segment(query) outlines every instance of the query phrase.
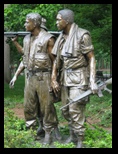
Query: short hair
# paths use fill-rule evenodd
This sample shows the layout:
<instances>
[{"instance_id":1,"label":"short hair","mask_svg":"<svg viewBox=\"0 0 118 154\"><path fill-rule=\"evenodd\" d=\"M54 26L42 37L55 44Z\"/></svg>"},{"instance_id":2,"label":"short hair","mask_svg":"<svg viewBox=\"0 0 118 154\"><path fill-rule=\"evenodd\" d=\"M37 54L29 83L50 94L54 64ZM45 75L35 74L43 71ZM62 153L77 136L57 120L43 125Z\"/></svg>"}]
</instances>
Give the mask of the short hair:
<instances>
[{"instance_id":1,"label":"short hair","mask_svg":"<svg viewBox=\"0 0 118 154\"><path fill-rule=\"evenodd\" d=\"M37 27L40 27L41 23L41 19L42 19L41 15L37 13L30 13L26 15L26 16L27 19L31 19L35 24Z\"/></svg>"},{"instance_id":2,"label":"short hair","mask_svg":"<svg viewBox=\"0 0 118 154\"><path fill-rule=\"evenodd\" d=\"M72 10L68 9L62 9L64 10L60 10L59 9L58 14L61 14L62 18L70 23L73 23L74 21L74 12Z\"/></svg>"}]
</instances>

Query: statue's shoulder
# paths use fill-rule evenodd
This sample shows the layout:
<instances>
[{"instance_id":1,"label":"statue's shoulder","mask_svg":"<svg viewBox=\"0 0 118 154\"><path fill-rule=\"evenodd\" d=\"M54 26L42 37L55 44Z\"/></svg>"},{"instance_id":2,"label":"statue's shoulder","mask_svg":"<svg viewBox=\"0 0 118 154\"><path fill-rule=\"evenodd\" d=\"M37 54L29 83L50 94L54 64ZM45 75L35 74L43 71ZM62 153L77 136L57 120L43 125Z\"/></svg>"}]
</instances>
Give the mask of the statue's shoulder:
<instances>
[{"instance_id":1,"label":"statue's shoulder","mask_svg":"<svg viewBox=\"0 0 118 154\"><path fill-rule=\"evenodd\" d=\"M30 40L31 34L27 34L24 38L24 40L25 42Z\"/></svg>"},{"instance_id":2,"label":"statue's shoulder","mask_svg":"<svg viewBox=\"0 0 118 154\"><path fill-rule=\"evenodd\" d=\"M31 34L27 34L24 38L25 39L27 39L31 37Z\"/></svg>"},{"instance_id":3,"label":"statue's shoulder","mask_svg":"<svg viewBox=\"0 0 118 154\"><path fill-rule=\"evenodd\" d=\"M46 37L44 38L49 39L53 37L56 39L56 37L52 34L47 31L43 31L43 37Z\"/></svg>"},{"instance_id":4,"label":"statue's shoulder","mask_svg":"<svg viewBox=\"0 0 118 154\"><path fill-rule=\"evenodd\" d=\"M77 33L79 37L83 36L85 34L89 34L91 33L87 30L83 28L78 27L78 32Z\"/></svg>"}]
</instances>

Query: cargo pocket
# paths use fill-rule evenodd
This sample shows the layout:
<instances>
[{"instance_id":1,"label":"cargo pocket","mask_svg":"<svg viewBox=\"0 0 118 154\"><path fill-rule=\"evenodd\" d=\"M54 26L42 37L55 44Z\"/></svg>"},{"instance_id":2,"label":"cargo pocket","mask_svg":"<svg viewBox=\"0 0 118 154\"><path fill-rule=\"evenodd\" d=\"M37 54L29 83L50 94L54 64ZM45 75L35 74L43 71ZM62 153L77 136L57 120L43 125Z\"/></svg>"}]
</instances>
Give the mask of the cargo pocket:
<instances>
[{"instance_id":1,"label":"cargo pocket","mask_svg":"<svg viewBox=\"0 0 118 154\"><path fill-rule=\"evenodd\" d=\"M81 72L79 71L80 72L76 72L70 71L72 72L67 72L67 81L69 84L72 83L79 84L81 81Z\"/></svg>"},{"instance_id":2,"label":"cargo pocket","mask_svg":"<svg viewBox=\"0 0 118 154\"><path fill-rule=\"evenodd\" d=\"M36 53L34 56L35 68L43 69L47 69L49 64L48 61L48 56L44 54L40 53Z\"/></svg>"}]
</instances>

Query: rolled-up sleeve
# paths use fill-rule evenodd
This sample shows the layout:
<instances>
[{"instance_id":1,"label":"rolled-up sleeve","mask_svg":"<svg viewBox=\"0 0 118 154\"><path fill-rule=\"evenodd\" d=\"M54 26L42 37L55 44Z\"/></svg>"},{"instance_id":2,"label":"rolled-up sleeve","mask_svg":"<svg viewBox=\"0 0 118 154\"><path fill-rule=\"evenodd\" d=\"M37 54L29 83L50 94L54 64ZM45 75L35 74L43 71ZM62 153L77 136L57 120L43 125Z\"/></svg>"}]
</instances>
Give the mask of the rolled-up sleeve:
<instances>
[{"instance_id":1,"label":"rolled-up sleeve","mask_svg":"<svg viewBox=\"0 0 118 154\"><path fill-rule=\"evenodd\" d=\"M92 44L91 36L88 34L84 34L81 41L81 51L83 54L87 54L89 52L94 50L94 46Z\"/></svg>"}]
</instances>

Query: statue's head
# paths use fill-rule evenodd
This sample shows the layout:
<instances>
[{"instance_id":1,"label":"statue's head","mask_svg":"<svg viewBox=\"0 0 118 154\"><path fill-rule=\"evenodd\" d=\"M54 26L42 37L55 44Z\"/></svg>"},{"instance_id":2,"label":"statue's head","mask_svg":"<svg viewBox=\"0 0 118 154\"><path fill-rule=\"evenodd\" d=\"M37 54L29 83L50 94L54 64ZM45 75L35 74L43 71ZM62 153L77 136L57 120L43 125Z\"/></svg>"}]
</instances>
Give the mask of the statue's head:
<instances>
[{"instance_id":1,"label":"statue's head","mask_svg":"<svg viewBox=\"0 0 118 154\"><path fill-rule=\"evenodd\" d=\"M65 9L58 11L58 15L59 13L63 19L69 23L71 23L71 25L74 21L74 12L72 10L68 9Z\"/></svg>"},{"instance_id":2,"label":"statue's head","mask_svg":"<svg viewBox=\"0 0 118 154\"><path fill-rule=\"evenodd\" d=\"M28 19L32 20L33 24L34 23L36 27L40 27L41 23L41 19L42 19L41 15L37 13L30 13L26 15L26 19Z\"/></svg>"}]
</instances>

